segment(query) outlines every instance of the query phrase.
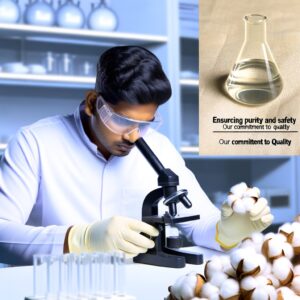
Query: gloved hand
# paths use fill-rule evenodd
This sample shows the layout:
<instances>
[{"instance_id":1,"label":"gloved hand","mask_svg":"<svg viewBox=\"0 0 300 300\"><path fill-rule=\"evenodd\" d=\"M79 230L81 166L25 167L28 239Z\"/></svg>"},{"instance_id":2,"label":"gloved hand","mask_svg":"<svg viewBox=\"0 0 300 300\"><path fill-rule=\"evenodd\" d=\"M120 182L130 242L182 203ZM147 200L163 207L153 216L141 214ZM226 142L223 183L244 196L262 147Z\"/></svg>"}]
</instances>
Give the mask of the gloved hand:
<instances>
[{"instance_id":1,"label":"gloved hand","mask_svg":"<svg viewBox=\"0 0 300 300\"><path fill-rule=\"evenodd\" d=\"M154 241L140 234L142 232L150 236L158 236L159 233L157 229L146 223L137 220L119 216L115 216L108 219L90 224L82 225L76 225L72 227L69 233L68 240L69 251L74 253L98 251L102 252L123 251L127 257L133 257L141 253L145 253L150 248L154 247Z\"/></svg>"},{"instance_id":2,"label":"gloved hand","mask_svg":"<svg viewBox=\"0 0 300 300\"><path fill-rule=\"evenodd\" d=\"M221 210L221 220L217 223L216 234L216 241L220 244L222 248L229 249L234 247L245 238L250 236L253 233L262 231L266 228L271 224L274 217L270 212L270 208L265 198L259 198L250 211L243 214L236 213L227 203L223 204Z\"/></svg>"}]
</instances>

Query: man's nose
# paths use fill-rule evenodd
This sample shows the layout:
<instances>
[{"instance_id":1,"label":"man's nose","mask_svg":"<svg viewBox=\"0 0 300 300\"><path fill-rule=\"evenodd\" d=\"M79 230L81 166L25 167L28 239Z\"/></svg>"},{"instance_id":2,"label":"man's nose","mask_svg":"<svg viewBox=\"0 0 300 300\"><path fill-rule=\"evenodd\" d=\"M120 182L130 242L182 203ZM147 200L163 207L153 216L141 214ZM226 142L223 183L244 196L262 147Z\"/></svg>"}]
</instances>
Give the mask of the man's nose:
<instances>
[{"instance_id":1,"label":"man's nose","mask_svg":"<svg viewBox=\"0 0 300 300\"><path fill-rule=\"evenodd\" d=\"M130 132L131 133L126 133L122 136L124 140L131 142L129 143L134 143L137 139L141 137L140 135L140 131L138 127L137 127Z\"/></svg>"}]
</instances>

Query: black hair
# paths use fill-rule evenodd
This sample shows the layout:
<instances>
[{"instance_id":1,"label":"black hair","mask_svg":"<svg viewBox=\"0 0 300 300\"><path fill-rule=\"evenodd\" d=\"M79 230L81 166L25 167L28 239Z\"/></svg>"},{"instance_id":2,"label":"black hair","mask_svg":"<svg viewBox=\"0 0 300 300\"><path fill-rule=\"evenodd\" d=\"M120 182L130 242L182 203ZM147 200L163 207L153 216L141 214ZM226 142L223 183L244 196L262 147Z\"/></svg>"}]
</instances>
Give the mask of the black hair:
<instances>
[{"instance_id":1,"label":"black hair","mask_svg":"<svg viewBox=\"0 0 300 300\"><path fill-rule=\"evenodd\" d=\"M117 104L118 102L125 101L132 104L142 104L153 103L160 105L164 103L170 98L172 93L170 83L162 68L160 61L151 51L139 46L118 46L106 50L100 57L97 66L97 73L95 90L97 94L101 94L106 101L112 104Z\"/></svg>"}]
</instances>

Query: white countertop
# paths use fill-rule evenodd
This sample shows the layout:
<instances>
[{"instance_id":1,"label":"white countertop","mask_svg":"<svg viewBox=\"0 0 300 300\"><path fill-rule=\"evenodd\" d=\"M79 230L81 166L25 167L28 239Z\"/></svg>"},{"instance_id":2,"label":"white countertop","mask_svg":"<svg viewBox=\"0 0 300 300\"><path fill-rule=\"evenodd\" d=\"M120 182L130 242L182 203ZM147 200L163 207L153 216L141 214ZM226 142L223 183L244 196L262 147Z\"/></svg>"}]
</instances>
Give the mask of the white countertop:
<instances>
[{"instance_id":1,"label":"white countertop","mask_svg":"<svg viewBox=\"0 0 300 300\"><path fill-rule=\"evenodd\" d=\"M172 285L176 280L179 277L192 271L203 274L203 269L204 265L191 265L187 264L185 268L168 268L133 263L126 265L126 289L127 293L137 298L137 300L163 300L168 294L168 286ZM0 291L1 299L12 300L22 300L26 296L32 295L33 277L32 266L28 266L24 267L18 267L4 268L0 269ZM220 255L222 252L214 251L209 249L197 247L184 248L189 249L193 251L202 253L205 261L214 255Z\"/></svg>"}]
</instances>

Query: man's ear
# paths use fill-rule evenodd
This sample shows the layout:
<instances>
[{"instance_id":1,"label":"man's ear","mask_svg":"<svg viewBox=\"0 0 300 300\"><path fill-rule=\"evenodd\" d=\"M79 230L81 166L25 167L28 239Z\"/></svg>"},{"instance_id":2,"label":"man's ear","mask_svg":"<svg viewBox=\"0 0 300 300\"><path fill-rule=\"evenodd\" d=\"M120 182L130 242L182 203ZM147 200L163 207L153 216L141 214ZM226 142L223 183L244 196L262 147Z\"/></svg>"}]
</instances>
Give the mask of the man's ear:
<instances>
[{"instance_id":1,"label":"man's ear","mask_svg":"<svg viewBox=\"0 0 300 300\"><path fill-rule=\"evenodd\" d=\"M96 109L97 94L94 90L92 91L87 92L85 101L85 105L84 110L86 114L90 117L93 115Z\"/></svg>"}]
</instances>

